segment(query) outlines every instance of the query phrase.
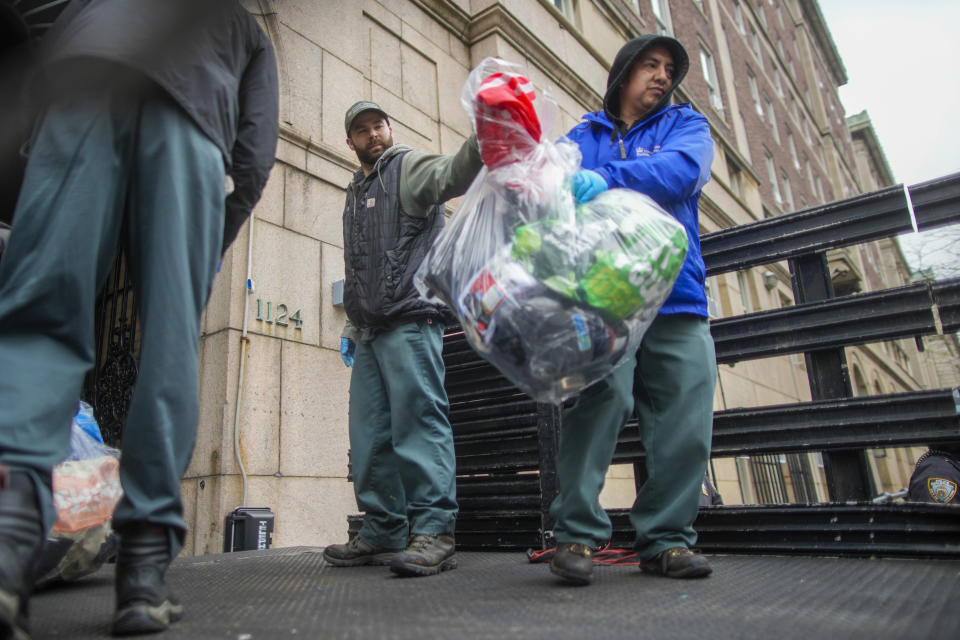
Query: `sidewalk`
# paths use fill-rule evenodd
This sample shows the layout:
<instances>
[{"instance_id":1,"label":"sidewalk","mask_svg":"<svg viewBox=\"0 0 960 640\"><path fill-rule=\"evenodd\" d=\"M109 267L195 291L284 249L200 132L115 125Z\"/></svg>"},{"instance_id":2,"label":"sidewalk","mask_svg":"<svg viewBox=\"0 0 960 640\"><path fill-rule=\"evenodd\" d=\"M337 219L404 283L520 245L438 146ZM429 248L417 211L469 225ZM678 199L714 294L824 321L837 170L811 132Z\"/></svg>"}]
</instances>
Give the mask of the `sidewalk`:
<instances>
[{"instance_id":1,"label":"sidewalk","mask_svg":"<svg viewBox=\"0 0 960 640\"><path fill-rule=\"evenodd\" d=\"M169 584L185 605L185 618L160 638L253 640L323 638L403 639L458 638L521 639L532 638L655 638L711 640L722 638L960 638L960 561L749 556L710 556L715 572L706 580L676 581L642 574L636 567L597 567L594 584L586 588L569 587L556 581L545 564L529 564L522 553L459 552L460 568L432 578L395 578L386 567L339 569L326 566L317 548L290 548L179 559L169 570ZM108 638L113 602L111 565L83 581L37 594L31 602L33 638Z\"/></svg>"}]
</instances>

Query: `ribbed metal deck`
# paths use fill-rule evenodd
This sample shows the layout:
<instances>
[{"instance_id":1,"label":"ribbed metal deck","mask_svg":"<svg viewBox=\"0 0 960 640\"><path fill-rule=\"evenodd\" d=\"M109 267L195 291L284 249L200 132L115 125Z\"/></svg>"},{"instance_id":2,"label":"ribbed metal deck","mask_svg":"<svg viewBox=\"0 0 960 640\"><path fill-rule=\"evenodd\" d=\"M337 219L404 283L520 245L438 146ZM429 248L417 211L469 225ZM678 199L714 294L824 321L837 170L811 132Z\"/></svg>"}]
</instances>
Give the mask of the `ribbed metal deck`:
<instances>
[{"instance_id":1,"label":"ribbed metal deck","mask_svg":"<svg viewBox=\"0 0 960 640\"><path fill-rule=\"evenodd\" d=\"M460 552L460 568L432 578L397 579L384 567L341 569L326 566L318 549L291 548L179 559L169 570L169 583L185 604L187 615L162 638L253 640L281 638L365 639L486 638L494 639L559 638L710 638L960 638L960 561L947 560L748 556L709 556L716 572L708 579L682 582L643 574L634 566L597 567L595 583L587 588L568 587L555 580L545 564L529 564L522 553L490 552ZM37 594L31 604L34 638L107 638L113 603L111 566L97 574L78 583Z\"/></svg>"}]
</instances>

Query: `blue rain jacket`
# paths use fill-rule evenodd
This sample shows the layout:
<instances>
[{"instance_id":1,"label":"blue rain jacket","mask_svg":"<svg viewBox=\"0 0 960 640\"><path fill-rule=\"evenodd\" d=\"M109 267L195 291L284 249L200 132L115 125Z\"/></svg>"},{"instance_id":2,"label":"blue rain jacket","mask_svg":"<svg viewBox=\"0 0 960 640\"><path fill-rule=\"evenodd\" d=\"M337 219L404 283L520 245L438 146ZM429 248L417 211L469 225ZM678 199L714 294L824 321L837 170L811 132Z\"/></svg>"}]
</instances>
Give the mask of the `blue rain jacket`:
<instances>
[{"instance_id":1,"label":"blue rain jacket","mask_svg":"<svg viewBox=\"0 0 960 640\"><path fill-rule=\"evenodd\" d=\"M707 119L687 104L669 105L635 125L622 137L603 111L586 114L583 121L568 133L568 137L578 145L583 157L581 167L595 171L603 177L610 188L629 188L646 194L684 225L689 239L689 247L685 263L670 295L660 310L660 314L690 314L709 317L705 289L705 268L700 249L698 203L702 187L709 181L714 149Z\"/></svg>"}]
</instances>

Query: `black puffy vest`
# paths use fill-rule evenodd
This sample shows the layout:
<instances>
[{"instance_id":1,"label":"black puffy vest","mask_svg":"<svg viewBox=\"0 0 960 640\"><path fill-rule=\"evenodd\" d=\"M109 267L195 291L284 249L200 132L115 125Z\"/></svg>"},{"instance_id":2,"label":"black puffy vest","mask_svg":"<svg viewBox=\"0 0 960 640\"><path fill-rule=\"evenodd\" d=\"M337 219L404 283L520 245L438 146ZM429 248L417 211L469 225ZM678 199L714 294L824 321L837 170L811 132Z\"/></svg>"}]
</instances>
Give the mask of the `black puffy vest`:
<instances>
[{"instance_id":1,"label":"black puffy vest","mask_svg":"<svg viewBox=\"0 0 960 640\"><path fill-rule=\"evenodd\" d=\"M345 274L344 306L351 323L358 328L375 328L390 329L402 323L423 318L432 318L448 323L452 317L446 308L423 301L413 283L413 276L444 225L443 205L433 206L425 217L410 216L402 210L400 195L400 179L402 159L409 149L391 155L380 162L378 169L364 178L360 171L348 187L343 219Z\"/></svg>"}]
</instances>

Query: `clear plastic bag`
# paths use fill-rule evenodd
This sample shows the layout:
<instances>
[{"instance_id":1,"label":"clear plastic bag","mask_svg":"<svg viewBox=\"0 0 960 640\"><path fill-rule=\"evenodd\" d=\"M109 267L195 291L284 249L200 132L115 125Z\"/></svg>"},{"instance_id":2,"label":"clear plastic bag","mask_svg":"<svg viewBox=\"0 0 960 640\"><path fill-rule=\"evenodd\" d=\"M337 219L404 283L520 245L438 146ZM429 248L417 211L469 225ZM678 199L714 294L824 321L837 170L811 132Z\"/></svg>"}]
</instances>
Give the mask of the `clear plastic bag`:
<instances>
[{"instance_id":1,"label":"clear plastic bag","mask_svg":"<svg viewBox=\"0 0 960 640\"><path fill-rule=\"evenodd\" d=\"M580 167L580 150L566 138L553 143L548 136L557 107L549 96L535 97L532 85L517 65L488 57L469 75L461 99L475 126L484 166L417 272L415 284L426 299L440 298L456 312L471 346L525 392L538 401L558 403L608 375L626 355L633 353L672 287L686 256L687 238L684 228L648 197L630 190L612 189L579 206L574 203L570 179Z\"/></svg>"},{"instance_id":2,"label":"clear plastic bag","mask_svg":"<svg viewBox=\"0 0 960 640\"><path fill-rule=\"evenodd\" d=\"M46 542L40 562L42 568L38 573L38 586L60 580L74 580L97 570L116 551L116 537L112 532L110 524L114 508L122 496L119 474L119 451L104 444L90 405L82 401L71 425L71 450L66 460L53 469L53 495L57 516L52 532Z\"/></svg>"}]
</instances>

